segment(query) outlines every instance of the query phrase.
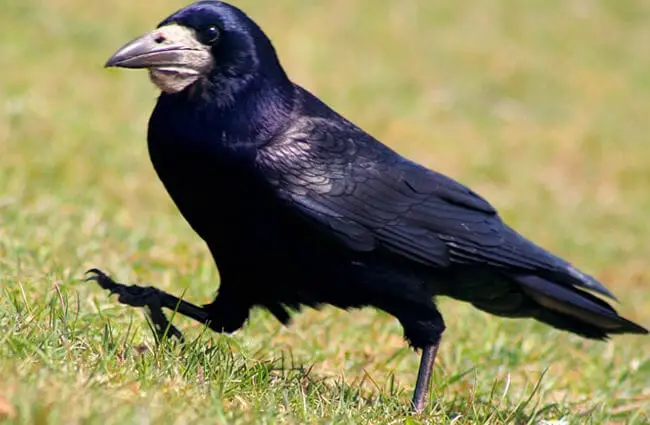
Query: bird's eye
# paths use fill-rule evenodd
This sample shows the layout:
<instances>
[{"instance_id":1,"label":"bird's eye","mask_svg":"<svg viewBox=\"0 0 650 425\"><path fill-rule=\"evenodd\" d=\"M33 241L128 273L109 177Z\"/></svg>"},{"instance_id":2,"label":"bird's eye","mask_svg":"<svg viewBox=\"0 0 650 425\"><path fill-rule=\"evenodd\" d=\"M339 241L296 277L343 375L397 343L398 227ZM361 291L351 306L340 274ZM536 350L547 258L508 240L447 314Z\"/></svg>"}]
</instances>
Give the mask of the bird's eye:
<instances>
[{"instance_id":1,"label":"bird's eye","mask_svg":"<svg viewBox=\"0 0 650 425\"><path fill-rule=\"evenodd\" d=\"M201 31L200 36L200 42L207 45L211 45L215 44L218 40L220 36L220 31L218 27L214 25L207 27Z\"/></svg>"}]
</instances>

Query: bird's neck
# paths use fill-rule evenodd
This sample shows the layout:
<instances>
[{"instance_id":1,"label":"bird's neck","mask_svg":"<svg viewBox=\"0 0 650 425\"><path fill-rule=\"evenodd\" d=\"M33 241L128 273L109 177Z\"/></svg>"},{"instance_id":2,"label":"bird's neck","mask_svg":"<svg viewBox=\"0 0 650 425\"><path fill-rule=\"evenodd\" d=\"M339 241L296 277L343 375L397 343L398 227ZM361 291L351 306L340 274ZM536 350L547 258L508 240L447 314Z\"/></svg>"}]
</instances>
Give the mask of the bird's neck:
<instances>
[{"instance_id":1,"label":"bird's neck","mask_svg":"<svg viewBox=\"0 0 650 425\"><path fill-rule=\"evenodd\" d=\"M283 75L271 77L262 77L246 82L240 82L238 86L209 85L194 92L188 91L181 96L174 96L160 100L177 111L190 112L184 118L193 121L197 128L204 128L212 137L217 136L222 146L242 149L260 147L269 142L287 126L293 109L296 95L294 85Z\"/></svg>"}]
</instances>

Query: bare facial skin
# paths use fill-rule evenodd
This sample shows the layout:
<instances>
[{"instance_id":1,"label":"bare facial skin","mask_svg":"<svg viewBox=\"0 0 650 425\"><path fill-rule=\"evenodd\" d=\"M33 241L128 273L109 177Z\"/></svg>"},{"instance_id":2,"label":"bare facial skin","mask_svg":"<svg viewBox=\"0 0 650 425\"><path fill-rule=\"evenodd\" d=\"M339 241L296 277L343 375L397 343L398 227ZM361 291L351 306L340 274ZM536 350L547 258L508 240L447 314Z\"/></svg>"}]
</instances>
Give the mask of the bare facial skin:
<instances>
[{"instance_id":1,"label":"bare facial skin","mask_svg":"<svg viewBox=\"0 0 650 425\"><path fill-rule=\"evenodd\" d=\"M197 41L194 31L190 29L176 25L170 25L159 29L152 36L159 37L163 39L162 44L176 45L181 44L187 46L189 50L182 50L178 52L180 59L169 65L153 67L149 68L150 79L160 90L166 93L178 93L194 83L200 78L208 73L211 69L213 65L213 60L208 47Z\"/></svg>"},{"instance_id":2,"label":"bare facial skin","mask_svg":"<svg viewBox=\"0 0 650 425\"><path fill-rule=\"evenodd\" d=\"M214 63L209 47L198 41L194 30L175 24L171 24L152 31L125 45L109 59L106 66L117 66L129 68L147 68L152 82L162 91L166 93L178 93L209 73L213 67Z\"/></svg>"}]
</instances>

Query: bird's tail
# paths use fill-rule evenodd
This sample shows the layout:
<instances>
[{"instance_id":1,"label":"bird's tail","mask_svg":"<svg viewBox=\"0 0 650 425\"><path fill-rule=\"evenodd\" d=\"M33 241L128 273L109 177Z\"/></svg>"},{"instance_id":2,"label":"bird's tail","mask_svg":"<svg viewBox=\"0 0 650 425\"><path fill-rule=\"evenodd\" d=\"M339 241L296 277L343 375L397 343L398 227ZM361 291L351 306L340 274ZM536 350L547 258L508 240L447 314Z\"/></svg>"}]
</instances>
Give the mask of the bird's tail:
<instances>
[{"instance_id":1,"label":"bird's tail","mask_svg":"<svg viewBox=\"0 0 650 425\"><path fill-rule=\"evenodd\" d=\"M648 334L648 330L639 325L620 316L610 304L583 290L573 287L556 283L544 278L534 275L518 275L512 277L520 284L523 291L541 307L535 311L534 317L538 320L556 328L572 332L593 339L607 339L610 334Z\"/></svg>"}]
</instances>

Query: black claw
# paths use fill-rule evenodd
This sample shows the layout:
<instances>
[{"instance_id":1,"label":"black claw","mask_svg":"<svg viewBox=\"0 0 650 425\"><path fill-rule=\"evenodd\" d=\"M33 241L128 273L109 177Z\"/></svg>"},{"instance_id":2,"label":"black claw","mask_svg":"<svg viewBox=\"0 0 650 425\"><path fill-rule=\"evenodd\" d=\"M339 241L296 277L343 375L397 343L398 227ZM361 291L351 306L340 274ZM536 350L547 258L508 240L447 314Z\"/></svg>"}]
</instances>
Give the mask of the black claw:
<instances>
[{"instance_id":1,"label":"black claw","mask_svg":"<svg viewBox=\"0 0 650 425\"><path fill-rule=\"evenodd\" d=\"M85 276L90 274L90 276L86 277L85 282L93 281L100 285L104 289L108 290L112 293L115 293L118 286L118 284L114 281L106 274L100 270L95 268L92 268L85 272Z\"/></svg>"},{"instance_id":2,"label":"black claw","mask_svg":"<svg viewBox=\"0 0 650 425\"><path fill-rule=\"evenodd\" d=\"M154 330L158 341L162 340L167 329L167 337L175 337L179 339L181 343L185 340L182 334L173 324L171 324L163 312L160 300L161 292L155 288L151 287L142 287L135 285L128 286L121 283L116 282L106 274L97 268L92 268L85 272L85 275L91 275L85 278L86 282L93 281L97 283L101 288L110 291L109 295L118 294L118 300L120 303L134 307L145 307L154 327Z\"/></svg>"},{"instance_id":3,"label":"black claw","mask_svg":"<svg viewBox=\"0 0 650 425\"><path fill-rule=\"evenodd\" d=\"M94 268L87 270L84 274L86 277L85 281L96 281L99 279L111 279L105 273L98 269ZM90 275L92 276L87 276Z\"/></svg>"}]
</instances>

